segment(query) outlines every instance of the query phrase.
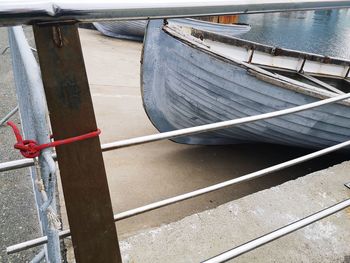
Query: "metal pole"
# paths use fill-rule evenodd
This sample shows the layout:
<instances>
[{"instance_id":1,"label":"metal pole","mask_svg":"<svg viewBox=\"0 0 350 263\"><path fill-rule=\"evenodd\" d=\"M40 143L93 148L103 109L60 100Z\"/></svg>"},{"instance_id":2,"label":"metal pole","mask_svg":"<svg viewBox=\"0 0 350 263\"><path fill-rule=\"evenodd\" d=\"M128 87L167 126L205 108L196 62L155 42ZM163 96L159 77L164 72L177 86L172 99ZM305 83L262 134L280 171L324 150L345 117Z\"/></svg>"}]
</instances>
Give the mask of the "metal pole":
<instances>
[{"instance_id":1,"label":"metal pole","mask_svg":"<svg viewBox=\"0 0 350 263\"><path fill-rule=\"evenodd\" d=\"M25 36L22 28L18 26L8 28L9 39L11 51L14 77L15 81L18 101L23 132L26 138L30 138L37 141L41 144L49 142L49 126L47 120L47 110L40 69ZM60 246L58 234L60 226L56 212L55 192L56 174L56 166L51 157L52 153L52 149L45 149L39 157L36 167L30 169L34 194L41 227L44 235L49 237L47 248L46 259L52 263L57 262L61 262Z\"/></svg>"},{"instance_id":2,"label":"metal pole","mask_svg":"<svg viewBox=\"0 0 350 263\"><path fill-rule=\"evenodd\" d=\"M192 135L204 132L208 132L228 128L234 126L245 124L261 120L269 119L290 114L299 112L329 104L344 100L350 98L350 93L342 95L299 106L258 115L240 118L239 119L231 120L210 124L203 125L189 128L167 132L146 136L135 138L130 139L117 142L104 144L103 147L104 151L107 151L130 146L158 141L160 140L171 139L184 136Z\"/></svg>"},{"instance_id":3,"label":"metal pole","mask_svg":"<svg viewBox=\"0 0 350 263\"><path fill-rule=\"evenodd\" d=\"M235 258L239 256L271 242L284 236L296 231L324 218L329 216L346 208L350 206L350 198L337 204L316 213L300 220L292 223L288 225L258 238L248 242L233 249L225 252L219 255L207 260L203 261L203 263L217 263L226 262L231 259Z\"/></svg>"},{"instance_id":4,"label":"metal pole","mask_svg":"<svg viewBox=\"0 0 350 263\"><path fill-rule=\"evenodd\" d=\"M103 144L101 147L103 152L114 150L121 148L133 146L162 140L171 139L178 137L191 135L199 133L222 129L253 122L286 115L310 109L344 100L350 98L350 93L345 94L307 104L291 108L268 113L231 120L189 128L182 129L173 131L138 137L114 142ZM28 159L24 159L1 163L0 164L0 172L3 172L15 169L32 166L34 162ZM56 157L54 154L53 156L54 160Z\"/></svg>"},{"instance_id":5,"label":"metal pole","mask_svg":"<svg viewBox=\"0 0 350 263\"><path fill-rule=\"evenodd\" d=\"M197 190L184 194L153 203L140 207L123 212L114 215L114 220L117 221L125 219L140 214L182 201L192 198L236 184L251 180L265 175L301 163L326 154L337 150L350 145L350 140L343 143L318 151L298 158L257 171L240 177L217 184L204 188ZM14 253L33 247L46 243L46 237L41 237L36 239L35 239L11 246L7 248L7 253L10 254ZM60 232L61 239L70 235L70 230L67 230Z\"/></svg>"},{"instance_id":6,"label":"metal pole","mask_svg":"<svg viewBox=\"0 0 350 263\"><path fill-rule=\"evenodd\" d=\"M12 254L28 249L42 245L46 244L48 239L47 240L47 236L43 236L41 237L27 241L11 246L6 249L7 254ZM64 230L59 232L59 238L62 239L70 236L70 230Z\"/></svg>"},{"instance_id":7,"label":"metal pole","mask_svg":"<svg viewBox=\"0 0 350 263\"><path fill-rule=\"evenodd\" d=\"M98 1L70 0L31 1L25 0L20 1L6 0L0 1L0 25L31 24L35 23L39 21L45 22L60 22L70 20L89 22L96 20L120 20L181 17L187 17L205 15L218 15L259 13L289 11L304 10L315 10L339 8L350 8L350 1L342 0L272 0L182 0L150 0L146 1L138 0L102 0Z\"/></svg>"},{"instance_id":8,"label":"metal pole","mask_svg":"<svg viewBox=\"0 0 350 263\"><path fill-rule=\"evenodd\" d=\"M350 140L345 142L313 153L279 164L248 174L217 184L197 190L184 194L153 203L148 205L117 214L113 217L116 221L124 219L146 212L159 208L182 201L215 191L220 189L240 183L252 180L271 173L290 167L321 156L345 147L350 146Z\"/></svg>"},{"instance_id":9,"label":"metal pole","mask_svg":"<svg viewBox=\"0 0 350 263\"><path fill-rule=\"evenodd\" d=\"M1 120L0 121L0 126L4 125L18 110L19 109L17 105L13 110L12 110Z\"/></svg>"},{"instance_id":10,"label":"metal pole","mask_svg":"<svg viewBox=\"0 0 350 263\"><path fill-rule=\"evenodd\" d=\"M28 263L38 263L42 262L45 257L45 249L43 249Z\"/></svg>"}]
</instances>

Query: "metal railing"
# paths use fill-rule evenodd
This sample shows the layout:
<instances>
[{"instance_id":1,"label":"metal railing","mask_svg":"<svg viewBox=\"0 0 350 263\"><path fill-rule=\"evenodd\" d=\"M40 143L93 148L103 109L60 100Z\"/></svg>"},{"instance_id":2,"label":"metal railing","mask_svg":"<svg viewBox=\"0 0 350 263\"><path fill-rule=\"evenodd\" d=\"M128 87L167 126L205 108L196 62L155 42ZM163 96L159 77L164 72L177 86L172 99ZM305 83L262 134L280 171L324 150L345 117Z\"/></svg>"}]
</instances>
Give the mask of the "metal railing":
<instances>
[{"instance_id":1,"label":"metal railing","mask_svg":"<svg viewBox=\"0 0 350 263\"><path fill-rule=\"evenodd\" d=\"M256 0L233 1L229 0L215 1L172 1L168 0L160 1L101 1L97 3L90 1L57 1L36 1L31 4L26 1L21 2L5 1L0 2L0 25L31 24L41 22L51 22L60 23L68 20L89 21L100 19L134 19L168 17L182 17L198 15L210 15L284 11L293 10L324 9L350 7L350 1L291 1L283 0L271 2ZM28 44L25 39L22 29L18 27L9 29L11 51L14 61L14 68L17 92L20 96L19 106L24 133L28 137L37 139L41 143L48 143L49 127L46 115L47 111L39 68ZM48 244L48 248L45 252L47 259L53 262L60 261L59 239L70 236L70 230L58 231L58 227L48 219L48 213L54 214L55 201L54 196L56 167L55 163L56 155L49 150L45 150L38 160L30 159L17 160L0 164L0 172L27 167L31 167L31 172L39 214L42 223L43 237L27 241L7 248L7 253L14 253L40 245ZM109 143L101 145L102 151L109 151L142 144L212 131L295 113L348 99L350 98L350 93L296 107L263 114L173 131L134 138ZM350 146L350 140L312 153L307 155L220 183L136 208L114 215L114 220L118 221L227 187L264 176L271 173L318 157L343 148ZM350 199L342 202L247 243L203 262L224 262L290 233L350 206ZM44 191L39 191L35 182L38 178L43 179ZM44 252L40 252L36 258L41 258ZM24 90L30 91L26 96Z\"/></svg>"},{"instance_id":2,"label":"metal railing","mask_svg":"<svg viewBox=\"0 0 350 263\"><path fill-rule=\"evenodd\" d=\"M100 145L103 152L131 146L164 140L206 132L222 129L253 122L286 115L299 112L344 100L350 98L350 93L345 94L307 104L291 108L253 116L246 117L238 119L203 125L195 127L178 130L167 132L144 136L123 140ZM10 170L28 167L34 165L34 161L31 159L21 159L7 162L0 163L0 172L10 171ZM56 154L51 156L56 160Z\"/></svg>"},{"instance_id":3,"label":"metal railing","mask_svg":"<svg viewBox=\"0 0 350 263\"><path fill-rule=\"evenodd\" d=\"M302 163L335 151L341 149L345 147L350 146L350 140L343 143L320 150L304 156L293 159L289 161L272 166L255 172L244 175L240 177L197 190L191 192L166 199L143 206L119 213L114 215L114 220L119 221L125 219L147 212L163 207L183 201L221 189L230 186L258 178L271 173L290 167L294 165ZM20 244L14 245L7 248L7 253L11 254L30 248L47 243L47 237L41 237L36 239L35 239L24 242ZM60 238L64 238L70 236L70 230L64 230L59 233Z\"/></svg>"},{"instance_id":4,"label":"metal railing","mask_svg":"<svg viewBox=\"0 0 350 263\"><path fill-rule=\"evenodd\" d=\"M225 262L231 259L233 259L248 252L273 241L286 235L294 232L300 229L318 221L333 214L345 209L350 206L350 198L339 203L325 209L307 217L292 223L286 226L248 242L214 257L210 259L204 261L201 263L218 263Z\"/></svg>"},{"instance_id":5,"label":"metal railing","mask_svg":"<svg viewBox=\"0 0 350 263\"><path fill-rule=\"evenodd\" d=\"M49 142L50 129L47 114L47 110L44 91L39 66L25 37L22 27L10 27L8 31L15 83L18 101L22 128L25 137L34 139L40 143L45 143ZM34 191L40 225L43 234L47 236L49 240L45 255L48 262L58 262L61 260L60 247L60 243L58 235L59 229L59 221L56 212L56 202L55 198L56 182L56 164L52 157L52 150L46 148L42 153L39 158L35 160L35 166L30 168L30 172ZM15 107L4 119L17 111ZM43 252L40 252L37 258L41 258Z\"/></svg>"},{"instance_id":6,"label":"metal railing","mask_svg":"<svg viewBox=\"0 0 350 263\"><path fill-rule=\"evenodd\" d=\"M143 19L185 17L208 15L241 14L261 13L303 10L314 10L327 9L346 8L350 8L350 1L342 0L307 0L293 0L295 1L285 0L266 1L260 0L209 0L205 1L199 0L150 0L146 1L138 0L107 0L95 1L75 0L67 1L63 0L49 1L28 1L24 0L18 1L6 0L0 2L0 25L34 24L40 22L50 22L75 21L86 22L100 20L120 20Z\"/></svg>"},{"instance_id":7,"label":"metal railing","mask_svg":"<svg viewBox=\"0 0 350 263\"><path fill-rule=\"evenodd\" d=\"M12 110L4 117L2 117L4 118L0 120L0 126L2 126L14 115L18 112L19 107L17 106Z\"/></svg>"}]
</instances>

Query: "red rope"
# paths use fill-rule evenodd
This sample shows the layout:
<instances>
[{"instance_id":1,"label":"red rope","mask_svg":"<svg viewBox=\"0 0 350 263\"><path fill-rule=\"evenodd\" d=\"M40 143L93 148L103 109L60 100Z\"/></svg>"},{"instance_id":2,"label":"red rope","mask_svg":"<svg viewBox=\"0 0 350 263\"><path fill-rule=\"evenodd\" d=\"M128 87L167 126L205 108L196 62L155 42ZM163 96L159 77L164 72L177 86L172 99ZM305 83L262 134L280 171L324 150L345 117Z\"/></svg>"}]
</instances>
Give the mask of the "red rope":
<instances>
[{"instance_id":1,"label":"red rope","mask_svg":"<svg viewBox=\"0 0 350 263\"><path fill-rule=\"evenodd\" d=\"M29 158L33 158L38 157L41 151L46 148L56 147L62 145L84 140L95 137L99 136L101 132L99 128L97 131L92 132L82 135L74 137L56 141L44 144L39 145L35 140L23 140L23 139L18 128L17 127L13 122L10 121L6 123L12 128L17 141L17 142L14 146L14 148L20 150L21 153L24 157Z\"/></svg>"}]
</instances>

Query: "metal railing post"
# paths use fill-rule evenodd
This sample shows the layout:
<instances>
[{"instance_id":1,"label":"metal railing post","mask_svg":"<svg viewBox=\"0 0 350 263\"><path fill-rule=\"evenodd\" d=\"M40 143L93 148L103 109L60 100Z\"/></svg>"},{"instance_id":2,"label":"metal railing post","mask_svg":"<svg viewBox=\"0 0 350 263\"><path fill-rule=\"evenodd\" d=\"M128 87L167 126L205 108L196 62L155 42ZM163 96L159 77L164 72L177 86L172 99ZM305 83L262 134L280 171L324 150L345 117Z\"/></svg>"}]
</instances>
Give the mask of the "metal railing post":
<instances>
[{"instance_id":1,"label":"metal railing post","mask_svg":"<svg viewBox=\"0 0 350 263\"><path fill-rule=\"evenodd\" d=\"M47 110L42 82L40 74L40 70L36 60L26 39L22 27L12 27L8 30L13 69L17 96L20 111L21 123L25 137L37 140L40 144L49 142L49 126L47 120ZM59 229L52 224L51 218L57 218L56 211L55 189L56 177L55 178L56 170L55 164L51 156L53 151L47 148L39 158L36 167L31 167L30 171L35 199L41 228L43 233L48 236L47 250L45 245L46 259L50 262L61 262L60 243L58 235ZM51 168L47 160L51 158L52 162ZM38 186L38 181L42 182L42 185ZM44 155L48 156L46 159Z\"/></svg>"}]
</instances>

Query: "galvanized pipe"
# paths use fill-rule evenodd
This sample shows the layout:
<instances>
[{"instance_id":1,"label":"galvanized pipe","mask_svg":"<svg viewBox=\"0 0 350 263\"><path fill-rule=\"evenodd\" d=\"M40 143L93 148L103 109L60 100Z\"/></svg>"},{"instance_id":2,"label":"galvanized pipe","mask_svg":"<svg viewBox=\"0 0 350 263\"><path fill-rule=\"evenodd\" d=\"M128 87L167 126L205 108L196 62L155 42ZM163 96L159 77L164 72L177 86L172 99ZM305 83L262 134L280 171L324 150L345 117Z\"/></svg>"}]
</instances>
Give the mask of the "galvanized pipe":
<instances>
[{"instance_id":1,"label":"galvanized pipe","mask_svg":"<svg viewBox=\"0 0 350 263\"><path fill-rule=\"evenodd\" d=\"M17 106L12 110L1 120L0 121L0 126L4 125L18 110L20 108Z\"/></svg>"},{"instance_id":2,"label":"galvanized pipe","mask_svg":"<svg viewBox=\"0 0 350 263\"><path fill-rule=\"evenodd\" d=\"M45 257L45 249L43 249L28 263L39 263L43 262L43 261Z\"/></svg>"},{"instance_id":3,"label":"galvanized pipe","mask_svg":"<svg viewBox=\"0 0 350 263\"><path fill-rule=\"evenodd\" d=\"M46 244L48 239L47 240L47 236L45 236L38 238L34 239L24 242L11 246L6 249L7 254L12 254L18 252L35 247ZM69 230L59 231L59 238L62 239L70 236L70 232Z\"/></svg>"},{"instance_id":4,"label":"galvanized pipe","mask_svg":"<svg viewBox=\"0 0 350 263\"><path fill-rule=\"evenodd\" d=\"M4 172L13 170L23 168L34 166L34 160L32 159L20 159L18 160L10 161L8 162L0 163L0 172Z\"/></svg>"},{"instance_id":5,"label":"galvanized pipe","mask_svg":"<svg viewBox=\"0 0 350 263\"><path fill-rule=\"evenodd\" d=\"M329 153L345 147L350 146L350 140L315 152L289 161L266 168L259 171L255 172L236 178L220 183L184 194L174 197L169 198L164 200L152 203L141 207L133 209L123 212L114 215L114 220L117 221L121 220L166 206L182 201L202 195L211 192L221 189L225 187L240 183L254 179L265 175L274 172L284 169L289 167L315 158ZM35 239L11 246L7 248L7 253L11 254L30 248L47 243L47 237L45 236ZM70 235L69 229L61 232L59 235L61 239Z\"/></svg>"},{"instance_id":6,"label":"galvanized pipe","mask_svg":"<svg viewBox=\"0 0 350 263\"><path fill-rule=\"evenodd\" d=\"M25 36L22 27L9 27L8 31L15 83L18 99L22 128L24 136L35 140L40 144L44 144L49 142L49 124L47 121L47 110L44 90L39 67ZM46 260L52 262L61 262L60 244L58 233L59 226L56 211L55 195L56 171L56 166L54 160L52 160L52 149L45 149L38 158L38 162L35 169L30 169L39 219L43 234L48 236L48 243L46 251ZM56 222L53 221L56 217Z\"/></svg>"},{"instance_id":7,"label":"galvanized pipe","mask_svg":"<svg viewBox=\"0 0 350 263\"><path fill-rule=\"evenodd\" d=\"M233 259L252 250L269 243L286 235L296 231L324 218L329 216L346 208L350 206L350 198L337 204L316 213L300 220L292 223L288 225L258 238L248 242L233 249L223 253L210 259L204 261L201 263L217 263L226 262L231 259Z\"/></svg>"},{"instance_id":8,"label":"galvanized pipe","mask_svg":"<svg viewBox=\"0 0 350 263\"><path fill-rule=\"evenodd\" d=\"M286 115L314 108L344 100L350 98L350 93L346 93L338 96L303 105L291 108L263 114L241 118L238 119L209 124L162 133L138 137L119 141L100 145L103 152L131 146L153 142L162 140L171 139L178 137L191 135L206 132L227 128L243 124ZM30 159L23 159L8 162L0 163L0 172L3 172L15 169L31 166L35 163ZM53 159L57 158L54 154Z\"/></svg>"},{"instance_id":9,"label":"galvanized pipe","mask_svg":"<svg viewBox=\"0 0 350 263\"><path fill-rule=\"evenodd\" d=\"M221 129L229 128L235 126L258 121L261 120L269 119L295 113L329 104L350 98L350 93L342 95L299 106L291 108L262 114L253 116L245 117L237 119L225 121L188 128L167 132L135 138L109 143L103 145L103 150L108 151L116 149L135 145L148 143L167 139L171 139L184 136L192 135L200 133L213 131Z\"/></svg>"},{"instance_id":10,"label":"galvanized pipe","mask_svg":"<svg viewBox=\"0 0 350 263\"><path fill-rule=\"evenodd\" d=\"M184 194L153 203L148 205L137 208L124 212L114 215L115 222L121 220L146 212L150 211L182 201L215 191L220 189L240 183L252 180L277 171L299 164L312 159L316 158L345 147L350 146L350 140L331 147L326 148L298 158L279 164L236 178L220 183L207 187Z\"/></svg>"},{"instance_id":11,"label":"galvanized pipe","mask_svg":"<svg viewBox=\"0 0 350 263\"><path fill-rule=\"evenodd\" d=\"M8 0L0 1L0 25L5 26L21 24L33 24L39 22L60 22L70 20L74 20L84 22L89 22L99 20L120 20L180 17L186 17L204 15L244 14L274 12L302 10L313 10L341 8L350 8L350 1L342 0L296 0L292 1L288 0L184 0L105 0L98 1L90 0L55 0L51 1L47 0L32 1L24 0L18 1Z\"/></svg>"}]
</instances>

